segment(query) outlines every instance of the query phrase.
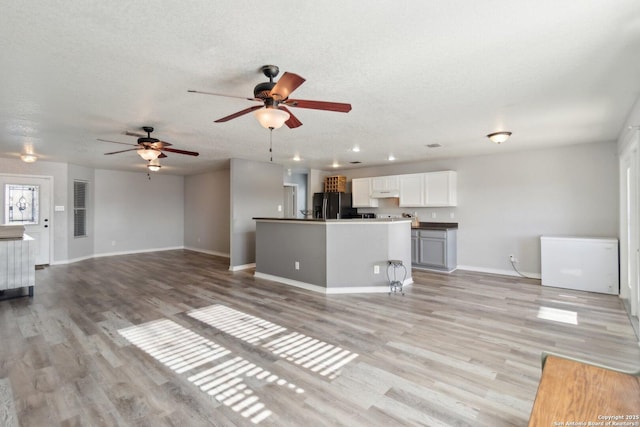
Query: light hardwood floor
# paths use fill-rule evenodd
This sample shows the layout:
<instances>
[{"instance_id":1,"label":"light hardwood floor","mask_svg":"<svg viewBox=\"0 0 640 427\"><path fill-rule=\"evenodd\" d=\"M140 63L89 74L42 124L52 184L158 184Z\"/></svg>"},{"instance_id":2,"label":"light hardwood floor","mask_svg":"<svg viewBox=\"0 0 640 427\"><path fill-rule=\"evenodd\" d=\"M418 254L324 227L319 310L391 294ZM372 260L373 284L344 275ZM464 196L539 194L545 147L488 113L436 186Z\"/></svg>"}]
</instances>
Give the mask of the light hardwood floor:
<instances>
[{"instance_id":1,"label":"light hardwood floor","mask_svg":"<svg viewBox=\"0 0 640 427\"><path fill-rule=\"evenodd\" d=\"M415 271L405 296L381 294L328 296L253 278L253 271L227 272L228 260L199 253L178 250L89 260L37 271L35 297L0 301L0 425L7 426L246 426L526 426L540 378L540 354L544 349L627 369L640 365L640 349L620 300L614 296L540 287L539 281L464 272L443 274Z\"/></svg>"}]
</instances>

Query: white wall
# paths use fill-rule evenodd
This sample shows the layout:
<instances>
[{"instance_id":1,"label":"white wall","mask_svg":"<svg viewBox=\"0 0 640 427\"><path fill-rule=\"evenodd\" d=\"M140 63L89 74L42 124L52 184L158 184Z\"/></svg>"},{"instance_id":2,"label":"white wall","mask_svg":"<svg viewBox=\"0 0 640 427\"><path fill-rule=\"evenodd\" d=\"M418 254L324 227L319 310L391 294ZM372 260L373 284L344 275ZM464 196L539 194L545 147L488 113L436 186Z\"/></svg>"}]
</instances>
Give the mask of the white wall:
<instances>
[{"instance_id":1,"label":"white wall","mask_svg":"<svg viewBox=\"0 0 640 427\"><path fill-rule=\"evenodd\" d=\"M185 210L184 233L184 244L186 248L216 255L229 257L230 245L230 169L226 169L188 176L184 177Z\"/></svg>"},{"instance_id":2,"label":"white wall","mask_svg":"<svg viewBox=\"0 0 640 427\"><path fill-rule=\"evenodd\" d=\"M95 239L94 252L96 256L141 251L149 251L184 247L184 178L180 176L152 174L149 180L147 174L97 169L95 173Z\"/></svg>"},{"instance_id":3,"label":"white wall","mask_svg":"<svg viewBox=\"0 0 640 427\"><path fill-rule=\"evenodd\" d=\"M238 269L255 264L255 235L256 225L253 217L283 217L283 212L278 210L278 205L283 206L283 166L274 163L258 162L240 159L231 159L230 166L231 233L230 252L230 269Z\"/></svg>"},{"instance_id":4,"label":"white wall","mask_svg":"<svg viewBox=\"0 0 640 427\"><path fill-rule=\"evenodd\" d=\"M359 209L360 212L372 212L396 214L418 212L421 221L458 222L458 263L460 267L481 271L509 274L515 274L508 260L508 255L513 254L519 259L521 272L540 275L540 253L539 236L544 235L564 235L618 237L618 168L616 143L598 143L531 151L452 159L342 171L348 178L446 170L455 170L458 174L458 206L454 208L398 208L397 199L384 200L379 209Z\"/></svg>"}]
</instances>

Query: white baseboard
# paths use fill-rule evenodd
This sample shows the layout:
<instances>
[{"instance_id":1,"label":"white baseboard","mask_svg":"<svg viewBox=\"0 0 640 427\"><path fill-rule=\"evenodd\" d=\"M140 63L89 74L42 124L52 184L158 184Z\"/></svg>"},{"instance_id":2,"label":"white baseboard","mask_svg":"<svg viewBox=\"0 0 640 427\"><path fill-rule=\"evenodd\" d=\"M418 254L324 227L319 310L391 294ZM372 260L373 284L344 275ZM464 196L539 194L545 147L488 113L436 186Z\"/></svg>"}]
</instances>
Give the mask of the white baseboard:
<instances>
[{"instance_id":1,"label":"white baseboard","mask_svg":"<svg viewBox=\"0 0 640 427\"><path fill-rule=\"evenodd\" d=\"M229 253L225 253L198 248L186 246L183 249L192 251L206 254L216 256L227 258L231 258Z\"/></svg>"},{"instance_id":2,"label":"white baseboard","mask_svg":"<svg viewBox=\"0 0 640 427\"><path fill-rule=\"evenodd\" d=\"M65 260L62 260L51 262L50 265L59 265L70 264L81 261L98 258L114 256L126 255L144 253L165 251L172 250L177 250L186 249L182 246L178 246L174 247L169 247L148 249L128 251L122 251L105 253L95 254L87 256Z\"/></svg>"},{"instance_id":3,"label":"white baseboard","mask_svg":"<svg viewBox=\"0 0 640 427\"><path fill-rule=\"evenodd\" d=\"M115 256L135 254L143 253L156 252L172 250L179 250L184 249L184 246L174 246L176 247L171 247L157 248L147 249L128 251L122 251L94 254L93 258L97 258Z\"/></svg>"},{"instance_id":4,"label":"white baseboard","mask_svg":"<svg viewBox=\"0 0 640 427\"><path fill-rule=\"evenodd\" d=\"M339 294L362 293L389 293L389 285L379 286L351 287L347 286L343 287L325 287L282 277L263 273L255 272L254 277L284 284L320 293L329 294ZM407 279L402 286L407 286L413 283L413 279Z\"/></svg>"},{"instance_id":5,"label":"white baseboard","mask_svg":"<svg viewBox=\"0 0 640 427\"><path fill-rule=\"evenodd\" d=\"M488 268L483 267L471 266L458 265L456 269L474 272L493 274L509 276L518 277L523 277L513 270L509 270ZM523 272L524 275L530 277L528 278L540 279L541 277L540 273Z\"/></svg>"},{"instance_id":6,"label":"white baseboard","mask_svg":"<svg viewBox=\"0 0 640 427\"><path fill-rule=\"evenodd\" d=\"M90 259L92 259L95 257L92 255L88 256L86 256L72 259L56 261L51 262L50 264L51 266L58 265L72 264L73 263L82 261Z\"/></svg>"},{"instance_id":7,"label":"white baseboard","mask_svg":"<svg viewBox=\"0 0 640 427\"><path fill-rule=\"evenodd\" d=\"M256 264L254 263L250 263L248 264L233 266L229 266L229 271L237 271L244 270L248 269L255 268Z\"/></svg>"}]
</instances>

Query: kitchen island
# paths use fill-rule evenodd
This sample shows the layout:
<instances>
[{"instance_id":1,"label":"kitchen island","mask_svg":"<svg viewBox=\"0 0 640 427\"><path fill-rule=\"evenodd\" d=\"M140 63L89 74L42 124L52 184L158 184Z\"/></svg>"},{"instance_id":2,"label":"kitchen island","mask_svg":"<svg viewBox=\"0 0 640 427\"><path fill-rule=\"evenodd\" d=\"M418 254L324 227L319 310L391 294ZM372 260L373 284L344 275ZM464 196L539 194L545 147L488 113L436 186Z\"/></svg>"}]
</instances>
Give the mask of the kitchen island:
<instances>
[{"instance_id":1,"label":"kitchen island","mask_svg":"<svg viewBox=\"0 0 640 427\"><path fill-rule=\"evenodd\" d=\"M388 267L388 260L401 260L406 268L405 286L412 283L411 268L411 221L407 219L343 219L333 220L311 219L255 218L256 222L256 264L255 277L271 280L323 293L368 293L389 291L388 270L393 280L393 269ZM398 281L403 279L404 270L400 269L396 272Z\"/></svg>"}]
</instances>

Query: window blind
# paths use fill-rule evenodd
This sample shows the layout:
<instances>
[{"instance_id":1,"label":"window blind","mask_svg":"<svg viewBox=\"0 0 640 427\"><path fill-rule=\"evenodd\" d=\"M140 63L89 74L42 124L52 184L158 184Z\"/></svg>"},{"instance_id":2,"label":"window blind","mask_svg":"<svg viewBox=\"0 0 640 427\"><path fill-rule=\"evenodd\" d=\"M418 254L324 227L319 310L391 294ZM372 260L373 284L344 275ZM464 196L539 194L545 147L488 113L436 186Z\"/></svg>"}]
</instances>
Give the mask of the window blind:
<instances>
[{"instance_id":1,"label":"window blind","mask_svg":"<svg viewBox=\"0 0 640 427\"><path fill-rule=\"evenodd\" d=\"M74 237L82 237L87 236L87 226L86 203L88 183L85 181L74 181L74 232Z\"/></svg>"}]
</instances>

